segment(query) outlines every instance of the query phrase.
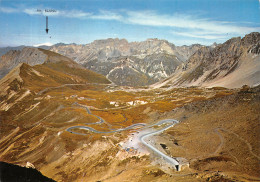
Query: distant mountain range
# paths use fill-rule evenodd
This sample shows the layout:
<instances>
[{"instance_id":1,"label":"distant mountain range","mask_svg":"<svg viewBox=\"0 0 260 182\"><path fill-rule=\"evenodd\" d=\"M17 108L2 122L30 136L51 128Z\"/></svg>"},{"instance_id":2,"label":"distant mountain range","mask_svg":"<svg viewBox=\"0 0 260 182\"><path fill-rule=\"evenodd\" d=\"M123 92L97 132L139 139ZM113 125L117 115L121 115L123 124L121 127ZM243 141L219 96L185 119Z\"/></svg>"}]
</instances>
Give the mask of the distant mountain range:
<instances>
[{"instance_id":1,"label":"distant mountain range","mask_svg":"<svg viewBox=\"0 0 260 182\"><path fill-rule=\"evenodd\" d=\"M113 82L118 85L137 86L142 86L149 85L166 78L172 74L178 66L188 59L191 55L199 49L202 45L182 46L178 47L165 40L151 39L141 42L129 42L124 39L108 39L104 40L97 40L89 44L84 45L66 44L59 43L52 46L44 46L38 47L53 51L68 57L87 68L96 72L104 75ZM38 52L37 48L20 46L22 47L6 48L0 48L1 53L7 52L1 57L0 68L0 78L7 74L7 73L19 63L24 62L30 65L42 64L44 59L42 53Z\"/></svg>"},{"instance_id":2,"label":"distant mountain range","mask_svg":"<svg viewBox=\"0 0 260 182\"><path fill-rule=\"evenodd\" d=\"M197 44L189 46L177 46L165 40L151 39L141 42L129 42L124 39L115 39L97 40L89 44L84 45L70 44L58 44L51 46L43 46L44 49L27 47L22 46L14 48L0 48L0 54L6 53L1 56L0 65L0 78L3 77L20 63L25 63L32 66L45 63L49 58L44 51L46 49L51 50L47 53L55 52L67 59L71 59L83 67L103 75L109 80L117 85L132 86L144 86L151 85L156 88L168 85L173 86L214 86L237 87L246 84L252 86L260 83L260 33L255 32L245 36L244 38L237 37L229 40L222 44L214 44L211 46L204 46Z\"/></svg>"},{"instance_id":3,"label":"distant mountain range","mask_svg":"<svg viewBox=\"0 0 260 182\"><path fill-rule=\"evenodd\" d=\"M179 47L165 40L151 39L141 42L129 42L124 39L108 39L104 40L97 40L89 44L83 45L56 45L50 48L50 50L61 54L71 58L85 67L96 72L104 75L113 82L118 85L139 86L149 85L166 78L172 74L178 66L184 62L195 52L201 47L201 45L181 46Z\"/></svg>"}]
</instances>

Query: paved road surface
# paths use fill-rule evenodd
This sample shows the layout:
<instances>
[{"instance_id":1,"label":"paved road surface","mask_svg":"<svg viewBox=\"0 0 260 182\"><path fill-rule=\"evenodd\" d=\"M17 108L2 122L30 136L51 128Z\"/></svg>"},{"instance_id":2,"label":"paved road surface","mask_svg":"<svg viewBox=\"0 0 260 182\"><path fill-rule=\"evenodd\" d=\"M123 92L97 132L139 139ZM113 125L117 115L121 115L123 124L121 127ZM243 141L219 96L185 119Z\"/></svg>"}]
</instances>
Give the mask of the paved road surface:
<instances>
[{"instance_id":1,"label":"paved road surface","mask_svg":"<svg viewBox=\"0 0 260 182\"><path fill-rule=\"evenodd\" d=\"M177 123L179 123L179 121L172 119L165 119L167 120L162 120L155 124L156 125L158 126L164 124L169 124L169 125L159 130L147 133L141 136L140 139L142 143L154 152L168 162L174 165L176 169L177 170L178 170L179 162L175 159L169 156L168 156L157 149L153 146L146 142L145 139L146 138L153 135L158 134L168 129L173 126Z\"/></svg>"}]
</instances>

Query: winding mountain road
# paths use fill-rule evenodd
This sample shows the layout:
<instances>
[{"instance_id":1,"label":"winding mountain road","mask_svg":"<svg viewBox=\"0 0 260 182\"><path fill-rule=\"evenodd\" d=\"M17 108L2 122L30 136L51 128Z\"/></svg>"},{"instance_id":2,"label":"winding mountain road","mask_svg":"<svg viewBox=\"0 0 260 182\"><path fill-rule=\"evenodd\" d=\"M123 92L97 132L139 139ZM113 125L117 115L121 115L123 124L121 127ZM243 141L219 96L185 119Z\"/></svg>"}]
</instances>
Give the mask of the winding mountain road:
<instances>
[{"instance_id":1,"label":"winding mountain road","mask_svg":"<svg viewBox=\"0 0 260 182\"><path fill-rule=\"evenodd\" d=\"M169 156L168 156L157 149L153 146L146 142L144 139L148 137L153 135L158 134L168 129L173 126L177 123L179 123L179 121L172 119L165 119L167 120L162 120L160 121L156 124L154 125L159 125L167 123L169 125L159 130L151 132L145 134L140 137L141 142L150 149L158 155L162 157L162 158L175 166L176 170L178 170L179 162L175 159Z\"/></svg>"},{"instance_id":2,"label":"winding mountain road","mask_svg":"<svg viewBox=\"0 0 260 182\"><path fill-rule=\"evenodd\" d=\"M166 161L174 166L177 171L179 170L179 162L175 159L165 154L156 148L145 141L145 139L149 137L150 136L155 135L161 133L166 130L178 123L179 123L179 121L174 119L164 119L166 120L161 120L155 124L149 125L148 126L144 123L140 123L134 124L125 128L115 130L105 131L99 131L91 127L87 126L73 126L66 129L68 132L79 135L87 135L87 134L71 131L74 129L81 129L90 131L96 133L103 134L114 133L132 129L139 127L142 127L142 130L150 128L155 126L159 126L167 124L167 126L166 126L161 129L154 131L148 131L144 134L139 137L140 141L147 147L156 154L160 157L161 157ZM77 103L73 103L80 107L82 107L86 109L87 113L94 116L99 119L99 122L93 123L86 123L86 125L100 124L104 123L109 124L105 120L98 116L92 114L88 107Z\"/></svg>"}]
</instances>

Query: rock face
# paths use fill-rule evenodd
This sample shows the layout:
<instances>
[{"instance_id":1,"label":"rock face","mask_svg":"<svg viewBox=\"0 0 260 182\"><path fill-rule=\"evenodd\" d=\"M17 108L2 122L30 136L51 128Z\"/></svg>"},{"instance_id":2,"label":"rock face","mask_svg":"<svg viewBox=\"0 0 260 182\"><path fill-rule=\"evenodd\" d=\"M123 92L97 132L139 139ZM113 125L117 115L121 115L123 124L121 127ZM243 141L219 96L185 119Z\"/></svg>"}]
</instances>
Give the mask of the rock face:
<instances>
[{"instance_id":1,"label":"rock face","mask_svg":"<svg viewBox=\"0 0 260 182\"><path fill-rule=\"evenodd\" d=\"M177 69L173 75L168 79L154 85L156 87L165 85L170 84L176 86L208 86L210 87L215 86L236 87L240 87L245 84L252 86L260 83L260 38L260 33L255 32L245 36L242 40L240 37L230 39L224 43L213 47L202 47L195 53L191 56L187 62Z\"/></svg>"},{"instance_id":2,"label":"rock face","mask_svg":"<svg viewBox=\"0 0 260 182\"><path fill-rule=\"evenodd\" d=\"M107 39L105 40L97 40L89 44L83 45L77 45L73 44L67 45L56 45L51 48L51 50L71 58L85 67L96 72L104 75L113 82L118 85L139 86L149 85L168 77L175 71L176 67L180 65L185 61L196 51L201 47L200 45L184 46L178 47L165 40L151 39L141 42L129 42L124 39Z\"/></svg>"}]
</instances>

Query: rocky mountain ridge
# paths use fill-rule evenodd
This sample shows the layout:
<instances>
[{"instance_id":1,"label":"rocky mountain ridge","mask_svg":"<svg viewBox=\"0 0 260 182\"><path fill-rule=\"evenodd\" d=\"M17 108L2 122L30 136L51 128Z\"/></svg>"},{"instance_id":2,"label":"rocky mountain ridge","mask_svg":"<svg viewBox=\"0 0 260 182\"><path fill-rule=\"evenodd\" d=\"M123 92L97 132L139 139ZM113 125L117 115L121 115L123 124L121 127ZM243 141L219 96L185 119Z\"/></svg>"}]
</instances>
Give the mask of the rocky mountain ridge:
<instances>
[{"instance_id":1,"label":"rocky mountain ridge","mask_svg":"<svg viewBox=\"0 0 260 182\"><path fill-rule=\"evenodd\" d=\"M237 37L229 40L222 44L217 45L216 48L202 47L190 57L188 61L181 66L178 67L177 71L167 79L161 82L154 85L156 87L165 85L182 86L203 86L210 87L214 86L235 87L239 87L245 84L252 86L260 84L260 50L259 46L260 42L260 33L254 32L247 35L243 38Z\"/></svg>"},{"instance_id":2,"label":"rocky mountain ridge","mask_svg":"<svg viewBox=\"0 0 260 182\"><path fill-rule=\"evenodd\" d=\"M184 61L198 49L202 45L196 44L189 46L177 46L165 40L153 39L147 39L146 41L138 42L129 42L125 39L120 39L116 38L114 39L110 38L108 39L100 40L96 40L91 43L83 45L71 44L66 44L64 45L60 44L54 45L49 49L53 51L69 57L80 63L82 63L97 59L101 61L105 61L112 58L117 58L123 56L136 56L142 58L148 55L155 54L164 53L172 55L176 55L180 61Z\"/></svg>"},{"instance_id":3,"label":"rocky mountain ridge","mask_svg":"<svg viewBox=\"0 0 260 182\"><path fill-rule=\"evenodd\" d=\"M29 47L25 47L20 50L11 50L2 56L1 55L0 68L0 78L4 77L7 74L14 68L20 64L25 63L31 66L38 65L51 62L52 63L56 63L62 61L67 62L70 66L78 68L84 69L83 67L72 60L71 59L61 55L44 49L38 48Z\"/></svg>"},{"instance_id":4,"label":"rocky mountain ridge","mask_svg":"<svg viewBox=\"0 0 260 182\"><path fill-rule=\"evenodd\" d=\"M25 47L21 50L13 50L9 51L1 57L0 66L0 78L4 77L6 74L20 63L26 63L33 66L33 65L42 64L44 63L47 58L47 57L43 52L36 48L31 48Z\"/></svg>"},{"instance_id":5,"label":"rocky mountain ridge","mask_svg":"<svg viewBox=\"0 0 260 182\"><path fill-rule=\"evenodd\" d=\"M0 67L0 71L4 72L7 68L11 70L0 80L1 89L0 95L10 94L13 95L13 93L18 91L23 84L29 85L30 88L35 89L36 93L40 89L44 89L45 85L52 86L58 86L64 84L74 84L97 83L110 83L104 76L96 73L92 71L86 69L72 60L66 57L50 51L38 48L25 48L21 51L14 50L9 52L6 55L2 56L4 62L1 62Z\"/></svg>"},{"instance_id":6,"label":"rocky mountain ridge","mask_svg":"<svg viewBox=\"0 0 260 182\"><path fill-rule=\"evenodd\" d=\"M245 84L252 86L256 85L260 83L260 63L259 59L260 47L260 40L258 31L245 36L244 38L237 37L229 40L222 44L214 44L211 46L202 46L197 44L190 46L176 46L165 40L151 39L141 42L129 42L124 39L115 39L97 40L89 44L84 45L70 44L57 44L51 47L48 54L53 54L51 61L55 61L55 57L56 51L59 58L63 54L63 59L69 61L73 60L80 64L72 64L75 66L91 70L103 75L108 79L117 85L130 86L142 86L151 85L156 88L167 85L176 87L183 86L197 86L210 87L214 86L235 87L240 87ZM12 50L1 57L0 66L0 78L7 74L8 72L20 63L26 63L32 66L48 61L49 57L44 53L45 49L24 47L22 50Z\"/></svg>"},{"instance_id":7,"label":"rocky mountain ridge","mask_svg":"<svg viewBox=\"0 0 260 182\"><path fill-rule=\"evenodd\" d=\"M177 46L165 40L151 39L141 42L129 42L124 39L111 39L97 40L89 44L84 45L70 44L63 44L61 43L48 47L43 48L56 52L72 59L86 68L104 75L113 82L118 85L137 86L143 86L152 84L166 78L172 74L178 66L182 64L182 62L187 60L189 56L199 49L202 45L197 44L189 46ZM34 47L23 47L23 49L18 49L14 48L2 56L0 60L0 78L7 74L10 70L22 62L32 65L38 64L42 64L46 58Z\"/></svg>"},{"instance_id":8,"label":"rocky mountain ridge","mask_svg":"<svg viewBox=\"0 0 260 182\"><path fill-rule=\"evenodd\" d=\"M124 39L106 39L104 40L97 40L89 44L83 45L69 44L71 45L59 45L53 46L50 50L69 57L85 67L96 72L104 75L113 82L118 85L139 86L149 85L168 77L175 71L176 67L186 60L202 46L198 44L187 46L177 46L165 40L151 39L141 42L129 42Z\"/></svg>"}]
</instances>

